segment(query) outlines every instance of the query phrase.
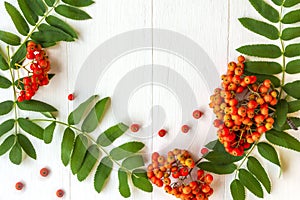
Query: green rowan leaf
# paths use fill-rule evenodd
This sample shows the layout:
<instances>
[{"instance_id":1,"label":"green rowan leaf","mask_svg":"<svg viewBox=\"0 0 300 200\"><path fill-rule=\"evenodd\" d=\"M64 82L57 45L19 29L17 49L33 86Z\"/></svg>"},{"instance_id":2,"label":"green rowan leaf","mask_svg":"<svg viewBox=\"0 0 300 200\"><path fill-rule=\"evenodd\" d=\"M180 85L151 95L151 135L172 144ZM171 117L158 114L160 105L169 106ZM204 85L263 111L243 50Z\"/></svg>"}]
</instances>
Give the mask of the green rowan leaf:
<instances>
[{"instance_id":1,"label":"green rowan leaf","mask_svg":"<svg viewBox=\"0 0 300 200\"><path fill-rule=\"evenodd\" d=\"M128 182L128 174L120 168L118 171L119 188L119 191L121 195L125 198L131 197L130 196L131 194Z\"/></svg>"},{"instance_id":2,"label":"green rowan leaf","mask_svg":"<svg viewBox=\"0 0 300 200\"><path fill-rule=\"evenodd\" d=\"M149 182L148 178L142 176L138 176L140 175L136 173L132 173L131 177L133 185L143 191L147 192L151 192L153 191L153 187L151 183Z\"/></svg>"},{"instance_id":3,"label":"green rowan leaf","mask_svg":"<svg viewBox=\"0 0 300 200\"><path fill-rule=\"evenodd\" d=\"M46 6L43 1L39 0L26 0L27 4L30 5L31 8L34 13L39 16L43 16L47 9Z\"/></svg>"},{"instance_id":4,"label":"green rowan leaf","mask_svg":"<svg viewBox=\"0 0 300 200\"><path fill-rule=\"evenodd\" d=\"M11 135L7 137L0 146L0 156L1 156L7 152L11 149L15 142L15 135Z\"/></svg>"},{"instance_id":5,"label":"green rowan leaf","mask_svg":"<svg viewBox=\"0 0 300 200\"><path fill-rule=\"evenodd\" d=\"M267 132L266 133L266 139L273 144L289 149L299 152L300 152L300 142L295 138L288 134L288 133L280 131L277 131L273 129Z\"/></svg>"},{"instance_id":6,"label":"green rowan leaf","mask_svg":"<svg viewBox=\"0 0 300 200\"><path fill-rule=\"evenodd\" d=\"M36 152L31 142L25 135L21 134L17 134L18 140L19 143L22 148L27 155L32 158L36 160L37 154L36 156Z\"/></svg>"},{"instance_id":7,"label":"green rowan leaf","mask_svg":"<svg viewBox=\"0 0 300 200\"><path fill-rule=\"evenodd\" d=\"M52 7L54 5L55 1L56 0L44 0L49 7Z\"/></svg>"},{"instance_id":8,"label":"green rowan leaf","mask_svg":"<svg viewBox=\"0 0 300 200\"><path fill-rule=\"evenodd\" d=\"M113 165L113 163L110 159L109 157L104 157L101 161L96 171L96 173L94 179L94 186L95 190L99 193L102 191L103 187L111 173Z\"/></svg>"},{"instance_id":9,"label":"green rowan leaf","mask_svg":"<svg viewBox=\"0 0 300 200\"><path fill-rule=\"evenodd\" d=\"M5 102L1 102L0 105L0 116L3 115L7 114L12 110L14 105L13 101L3 101Z\"/></svg>"},{"instance_id":10,"label":"green rowan leaf","mask_svg":"<svg viewBox=\"0 0 300 200\"><path fill-rule=\"evenodd\" d=\"M74 145L73 150L71 157L71 170L73 174L77 174L81 167L83 163L87 149L88 149L88 141L87 137L81 134L76 137Z\"/></svg>"},{"instance_id":11,"label":"green rowan leaf","mask_svg":"<svg viewBox=\"0 0 300 200\"><path fill-rule=\"evenodd\" d=\"M263 74L268 75L277 74L282 72L282 68L280 64L276 62L272 62L258 61L248 61L250 62L245 62L245 70L252 73Z\"/></svg>"},{"instance_id":12,"label":"green rowan leaf","mask_svg":"<svg viewBox=\"0 0 300 200\"><path fill-rule=\"evenodd\" d=\"M0 40L6 43L7 44L11 45L16 46L20 45L20 41L21 41L20 37L14 34L9 32L3 31L0 30ZM6 64L6 61L5 62Z\"/></svg>"},{"instance_id":13,"label":"green rowan leaf","mask_svg":"<svg viewBox=\"0 0 300 200\"><path fill-rule=\"evenodd\" d=\"M42 24L39 26L39 30L43 33L49 32L50 33L54 33L58 35L62 38L63 38L63 41L69 41L67 42L74 41L73 37L69 35L69 34L58 28L57 27L46 24ZM56 42L55 40L54 42Z\"/></svg>"},{"instance_id":14,"label":"green rowan leaf","mask_svg":"<svg viewBox=\"0 0 300 200\"><path fill-rule=\"evenodd\" d=\"M46 18L46 22L52 26L53 26L60 29L61 30L68 34L73 38L78 38L78 36L75 30L68 24L62 20L52 15L51 15Z\"/></svg>"},{"instance_id":15,"label":"green rowan leaf","mask_svg":"<svg viewBox=\"0 0 300 200\"><path fill-rule=\"evenodd\" d=\"M201 169L217 174L229 174L233 173L236 169L237 168L235 164L232 163L230 164L223 165L217 164L210 162L202 162L197 165L200 169Z\"/></svg>"},{"instance_id":16,"label":"green rowan leaf","mask_svg":"<svg viewBox=\"0 0 300 200\"><path fill-rule=\"evenodd\" d=\"M101 133L97 139L97 143L102 146L104 147L108 146L114 142L115 140L121 136L128 130L128 126L122 123L120 123L116 125L112 127L111 127L102 133Z\"/></svg>"},{"instance_id":17,"label":"green rowan leaf","mask_svg":"<svg viewBox=\"0 0 300 200\"><path fill-rule=\"evenodd\" d=\"M282 54L281 50L278 46L271 44L258 44L254 45L246 45L241 47L237 49L237 51L243 54L250 55L248 56L253 56L265 58L277 58L281 56Z\"/></svg>"},{"instance_id":18,"label":"green rowan leaf","mask_svg":"<svg viewBox=\"0 0 300 200\"><path fill-rule=\"evenodd\" d=\"M88 6L94 3L94 1L90 0L62 0L63 2L72 6L79 7L83 7Z\"/></svg>"},{"instance_id":19,"label":"green rowan leaf","mask_svg":"<svg viewBox=\"0 0 300 200\"><path fill-rule=\"evenodd\" d=\"M293 60L288 63L286 67L286 72L290 74L293 74L300 73L300 59L296 59L298 60ZM299 31L300 33L300 28Z\"/></svg>"},{"instance_id":20,"label":"green rowan leaf","mask_svg":"<svg viewBox=\"0 0 300 200\"><path fill-rule=\"evenodd\" d=\"M17 165L21 164L22 160L22 150L20 145L17 141L11 149L9 154L9 158L12 163Z\"/></svg>"},{"instance_id":21,"label":"green rowan leaf","mask_svg":"<svg viewBox=\"0 0 300 200\"><path fill-rule=\"evenodd\" d=\"M25 36L29 33L29 27L27 23L23 17L17 9L11 4L7 2L5 2L5 7L13 22L15 26L19 33Z\"/></svg>"},{"instance_id":22,"label":"green rowan leaf","mask_svg":"<svg viewBox=\"0 0 300 200\"><path fill-rule=\"evenodd\" d=\"M61 145L61 159L64 165L67 166L70 160L75 138L75 134L72 129L68 128L66 128L64 132L64 133Z\"/></svg>"},{"instance_id":23,"label":"green rowan leaf","mask_svg":"<svg viewBox=\"0 0 300 200\"><path fill-rule=\"evenodd\" d=\"M294 100L296 101L292 101L288 102L288 112L291 113L295 112L300 110L300 100Z\"/></svg>"},{"instance_id":24,"label":"green rowan leaf","mask_svg":"<svg viewBox=\"0 0 300 200\"><path fill-rule=\"evenodd\" d=\"M213 163L217 164L224 165L236 162L242 159L245 156L233 156L224 151L225 152L216 151L212 151L203 156L205 157L204 158L212 162Z\"/></svg>"},{"instance_id":25,"label":"green rowan leaf","mask_svg":"<svg viewBox=\"0 0 300 200\"><path fill-rule=\"evenodd\" d=\"M37 32L34 32L31 36L32 39L38 42L45 44L49 44L61 41L68 41L66 42L74 41L74 39L68 34L59 29L49 25L43 24L42 23L39 29L41 31Z\"/></svg>"},{"instance_id":26,"label":"green rowan leaf","mask_svg":"<svg viewBox=\"0 0 300 200\"><path fill-rule=\"evenodd\" d=\"M300 8L299 10L295 10L288 12L290 13L285 14L282 20L281 21L282 23L287 24L292 24L296 23L300 21Z\"/></svg>"},{"instance_id":27,"label":"green rowan leaf","mask_svg":"<svg viewBox=\"0 0 300 200\"><path fill-rule=\"evenodd\" d=\"M68 119L68 124L73 125L78 124L81 120L89 105L97 98L98 98L98 95L93 95L84 102L79 105L76 109L69 114Z\"/></svg>"},{"instance_id":28,"label":"green rowan leaf","mask_svg":"<svg viewBox=\"0 0 300 200\"><path fill-rule=\"evenodd\" d=\"M14 119L11 119L7 120L0 124L0 137L4 135L6 133L13 129L15 122L15 120Z\"/></svg>"},{"instance_id":29,"label":"green rowan leaf","mask_svg":"<svg viewBox=\"0 0 300 200\"><path fill-rule=\"evenodd\" d=\"M280 128L281 127L285 124L285 123L287 119L288 108L288 104L286 100L282 99L277 103L276 108L276 113L275 111L276 117L276 122Z\"/></svg>"},{"instance_id":30,"label":"green rowan leaf","mask_svg":"<svg viewBox=\"0 0 300 200\"><path fill-rule=\"evenodd\" d=\"M28 133L37 138L43 140L44 129L42 128L38 125L27 119L23 118L19 118L18 121L19 124L22 129L23 130Z\"/></svg>"},{"instance_id":31,"label":"green rowan leaf","mask_svg":"<svg viewBox=\"0 0 300 200\"><path fill-rule=\"evenodd\" d=\"M230 185L231 194L233 198L233 200L245 200L246 196L245 193L245 189L244 187L238 179L236 179L232 181Z\"/></svg>"},{"instance_id":32,"label":"green rowan leaf","mask_svg":"<svg viewBox=\"0 0 300 200\"><path fill-rule=\"evenodd\" d=\"M300 1L298 0L285 0L283 5L285 6L283 7L291 7L296 5L300 3Z\"/></svg>"},{"instance_id":33,"label":"green rowan leaf","mask_svg":"<svg viewBox=\"0 0 300 200\"><path fill-rule=\"evenodd\" d=\"M89 133L94 131L97 127L98 125L101 121L105 114L105 112L110 104L110 99L111 98L107 97L98 101L94 107L90 112L83 122L82 126L81 127L82 131Z\"/></svg>"},{"instance_id":34,"label":"green rowan leaf","mask_svg":"<svg viewBox=\"0 0 300 200\"><path fill-rule=\"evenodd\" d=\"M275 164L279 166L280 167L281 167L277 152L276 151L274 147L269 144L265 142L261 142L257 144L258 150L258 151L262 157L263 156L266 159Z\"/></svg>"},{"instance_id":35,"label":"green rowan leaf","mask_svg":"<svg viewBox=\"0 0 300 200\"><path fill-rule=\"evenodd\" d=\"M297 99L300 99L300 89L299 91L300 85L300 81L293 81L295 82L288 83L283 86L283 90L289 95Z\"/></svg>"},{"instance_id":36,"label":"green rowan leaf","mask_svg":"<svg viewBox=\"0 0 300 200\"><path fill-rule=\"evenodd\" d=\"M142 156L140 155L136 155L129 157L125 159L122 163L122 166L127 169L130 170L138 168L144 166L144 161Z\"/></svg>"},{"instance_id":37,"label":"green rowan leaf","mask_svg":"<svg viewBox=\"0 0 300 200\"><path fill-rule=\"evenodd\" d=\"M97 161L100 154L99 147L98 149L97 145L93 145L89 147L86 153L84 160L80 169L77 174L77 179L80 181L82 181L86 179L91 172Z\"/></svg>"},{"instance_id":38,"label":"green rowan leaf","mask_svg":"<svg viewBox=\"0 0 300 200\"><path fill-rule=\"evenodd\" d=\"M53 134L56 126L56 122L52 122L49 126L46 127L44 131L43 138L44 142L47 144L51 143L53 138Z\"/></svg>"},{"instance_id":39,"label":"green rowan leaf","mask_svg":"<svg viewBox=\"0 0 300 200\"><path fill-rule=\"evenodd\" d=\"M272 40L275 40L279 38L279 33L278 29L274 26L267 23L250 18L239 18L240 23L246 28L251 31L258 34L263 36Z\"/></svg>"},{"instance_id":40,"label":"green rowan leaf","mask_svg":"<svg viewBox=\"0 0 300 200\"><path fill-rule=\"evenodd\" d=\"M134 141L133 142L129 142L121 145L111 150L110 155L113 159L118 160L124 159L125 158L131 155L140 151L145 146L142 142L138 142Z\"/></svg>"},{"instance_id":41,"label":"green rowan leaf","mask_svg":"<svg viewBox=\"0 0 300 200\"><path fill-rule=\"evenodd\" d=\"M272 22L275 23L279 22L280 19L279 12L274 8L268 4L263 0L249 0L252 5L256 10L257 12L263 16L263 17Z\"/></svg>"},{"instance_id":42,"label":"green rowan leaf","mask_svg":"<svg viewBox=\"0 0 300 200\"><path fill-rule=\"evenodd\" d=\"M73 7L65 5L60 5L56 7L55 10L57 13L67 18L69 18L75 20L84 20L91 19L91 16L84 11L80 9Z\"/></svg>"},{"instance_id":43,"label":"green rowan leaf","mask_svg":"<svg viewBox=\"0 0 300 200\"><path fill-rule=\"evenodd\" d=\"M28 101L18 102L17 104L20 109L23 110L38 112L56 112L57 110L57 109L50 105L44 102L43 102L36 100L30 100Z\"/></svg>"},{"instance_id":44,"label":"green rowan leaf","mask_svg":"<svg viewBox=\"0 0 300 200\"><path fill-rule=\"evenodd\" d=\"M296 44L292 44L288 45L285 49L284 55L287 57L292 57L299 56L300 54L300 43Z\"/></svg>"},{"instance_id":45,"label":"green rowan leaf","mask_svg":"<svg viewBox=\"0 0 300 200\"><path fill-rule=\"evenodd\" d=\"M254 157L250 156L248 159L247 166L248 170L260 181L265 188L268 193L270 194L271 190L271 183L269 178L265 170L258 160Z\"/></svg>"},{"instance_id":46,"label":"green rowan leaf","mask_svg":"<svg viewBox=\"0 0 300 200\"><path fill-rule=\"evenodd\" d=\"M251 173L244 169L240 169L239 172L238 176L241 183L251 192L255 195L260 198L263 198L263 192L262 188L260 184L257 180Z\"/></svg>"},{"instance_id":47,"label":"green rowan leaf","mask_svg":"<svg viewBox=\"0 0 300 200\"><path fill-rule=\"evenodd\" d=\"M11 61L11 65L10 66L15 69L16 69L16 68L15 64L17 63L19 64L25 60L26 55L27 51L26 48L26 44L22 44L24 45L21 45L12 57Z\"/></svg>"},{"instance_id":48,"label":"green rowan leaf","mask_svg":"<svg viewBox=\"0 0 300 200\"><path fill-rule=\"evenodd\" d=\"M35 25L38 21L38 17L35 12L31 9L31 5L29 4L28 4L27 0L18 0L19 7L20 7L23 14L28 23L32 25L32 26L36 26Z\"/></svg>"},{"instance_id":49,"label":"green rowan leaf","mask_svg":"<svg viewBox=\"0 0 300 200\"><path fill-rule=\"evenodd\" d=\"M0 52L0 69L3 70L8 70L9 68L8 64L6 60L1 54Z\"/></svg>"},{"instance_id":50,"label":"green rowan leaf","mask_svg":"<svg viewBox=\"0 0 300 200\"><path fill-rule=\"evenodd\" d=\"M300 37L300 27L290 27L292 28L287 28L282 31L281 39L286 40L286 41L289 40L294 39L298 37Z\"/></svg>"},{"instance_id":51,"label":"green rowan leaf","mask_svg":"<svg viewBox=\"0 0 300 200\"><path fill-rule=\"evenodd\" d=\"M5 77L0 75L0 88L6 89L12 86L12 84L10 80L9 80Z\"/></svg>"},{"instance_id":52,"label":"green rowan leaf","mask_svg":"<svg viewBox=\"0 0 300 200\"><path fill-rule=\"evenodd\" d=\"M284 0L272 0L273 3L279 6L281 6L282 5Z\"/></svg>"}]
</instances>

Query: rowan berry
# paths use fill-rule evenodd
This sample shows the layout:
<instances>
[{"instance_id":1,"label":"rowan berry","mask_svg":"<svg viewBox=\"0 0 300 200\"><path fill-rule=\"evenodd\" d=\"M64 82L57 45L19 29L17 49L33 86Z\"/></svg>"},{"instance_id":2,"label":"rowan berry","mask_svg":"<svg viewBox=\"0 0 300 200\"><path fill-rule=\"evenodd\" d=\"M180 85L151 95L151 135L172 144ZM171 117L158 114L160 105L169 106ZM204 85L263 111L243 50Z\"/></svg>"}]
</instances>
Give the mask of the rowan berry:
<instances>
[{"instance_id":1,"label":"rowan berry","mask_svg":"<svg viewBox=\"0 0 300 200\"><path fill-rule=\"evenodd\" d=\"M131 132L135 132L134 133L139 131L140 127L139 124L132 124L130 127Z\"/></svg>"},{"instance_id":2,"label":"rowan berry","mask_svg":"<svg viewBox=\"0 0 300 200\"><path fill-rule=\"evenodd\" d=\"M75 99L74 94L70 94L69 93L68 98L69 101L73 101Z\"/></svg>"},{"instance_id":3,"label":"rowan berry","mask_svg":"<svg viewBox=\"0 0 300 200\"><path fill-rule=\"evenodd\" d=\"M60 189L56 191L56 196L60 198L64 196L64 191L61 189Z\"/></svg>"},{"instance_id":4,"label":"rowan berry","mask_svg":"<svg viewBox=\"0 0 300 200\"><path fill-rule=\"evenodd\" d=\"M241 55L239 56L238 56L237 60L238 58L238 62L243 63L245 61L245 57Z\"/></svg>"},{"instance_id":5,"label":"rowan berry","mask_svg":"<svg viewBox=\"0 0 300 200\"><path fill-rule=\"evenodd\" d=\"M17 182L15 185L16 190L22 190L24 186L25 185L21 182Z\"/></svg>"},{"instance_id":6,"label":"rowan berry","mask_svg":"<svg viewBox=\"0 0 300 200\"><path fill-rule=\"evenodd\" d=\"M44 177L48 176L49 172L49 169L47 168L42 168L40 171L40 175Z\"/></svg>"},{"instance_id":7,"label":"rowan berry","mask_svg":"<svg viewBox=\"0 0 300 200\"><path fill-rule=\"evenodd\" d=\"M182 190L183 194L190 194L192 191L191 187L189 186L185 186Z\"/></svg>"},{"instance_id":8,"label":"rowan berry","mask_svg":"<svg viewBox=\"0 0 300 200\"><path fill-rule=\"evenodd\" d=\"M203 184L201 188L202 192L207 193L209 192L211 188L210 187L208 184Z\"/></svg>"},{"instance_id":9,"label":"rowan berry","mask_svg":"<svg viewBox=\"0 0 300 200\"><path fill-rule=\"evenodd\" d=\"M210 174L206 174L204 177L204 182L207 184L211 184L213 180L213 176Z\"/></svg>"},{"instance_id":10,"label":"rowan berry","mask_svg":"<svg viewBox=\"0 0 300 200\"><path fill-rule=\"evenodd\" d=\"M193 117L196 119L198 119L202 117L203 113L199 110L195 110L193 113Z\"/></svg>"},{"instance_id":11,"label":"rowan berry","mask_svg":"<svg viewBox=\"0 0 300 200\"><path fill-rule=\"evenodd\" d=\"M191 128L187 125L184 125L181 127L181 131L184 133L188 133L190 129Z\"/></svg>"},{"instance_id":12,"label":"rowan berry","mask_svg":"<svg viewBox=\"0 0 300 200\"><path fill-rule=\"evenodd\" d=\"M265 79L267 80L264 80L263 85L268 88L270 88L272 83L271 82L269 79Z\"/></svg>"},{"instance_id":13,"label":"rowan berry","mask_svg":"<svg viewBox=\"0 0 300 200\"><path fill-rule=\"evenodd\" d=\"M164 129L160 129L162 130L159 130L158 134L160 137L164 137L166 135L167 131Z\"/></svg>"}]
</instances>

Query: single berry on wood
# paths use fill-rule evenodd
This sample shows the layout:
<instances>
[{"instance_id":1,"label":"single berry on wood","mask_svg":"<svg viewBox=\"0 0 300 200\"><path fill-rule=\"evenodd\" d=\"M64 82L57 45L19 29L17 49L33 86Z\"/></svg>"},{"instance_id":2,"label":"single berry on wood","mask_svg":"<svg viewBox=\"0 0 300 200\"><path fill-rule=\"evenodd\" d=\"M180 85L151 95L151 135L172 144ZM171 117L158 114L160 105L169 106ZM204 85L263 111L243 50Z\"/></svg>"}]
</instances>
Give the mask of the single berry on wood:
<instances>
[{"instance_id":1,"label":"single berry on wood","mask_svg":"<svg viewBox=\"0 0 300 200\"><path fill-rule=\"evenodd\" d=\"M15 184L15 188L18 190L22 190L24 186L25 185L21 182L18 182Z\"/></svg>"},{"instance_id":2,"label":"single berry on wood","mask_svg":"<svg viewBox=\"0 0 300 200\"><path fill-rule=\"evenodd\" d=\"M191 128L187 125L184 125L181 127L181 131L184 133L188 133L190 129Z\"/></svg>"},{"instance_id":3,"label":"single berry on wood","mask_svg":"<svg viewBox=\"0 0 300 200\"><path fill-rule=\"evenodd\" d=\"M193 117L196 119L200 119L202 117L203 113L199 110L195 110L193 113Z\"/></svg>"},{"instance_id":4,"label":"single berry on wood","mask_svg":"<svg viewBox=\"0 0 300 200\"><path fill-rule=\"evenodd\" d=\"M74 94L69 94L68 96L68 100L71 101L75 99Z\"/></svg>"},{"instance_id":5,"label":"single berry on wood","mask_svg":"<svg viewBox=\"0 0 300 200\"><path fill-rule=\"evenodd\" d=\"M60 189L56 191L56 196L60 198L64 196L64 191L61 189Z\"/></svg>"},{"instance_id":6,"label":"single berry on wood","mask_svg":"<svg viewBox=\"0 0 300 200\"><path fill-rule=\"evenodd\" d=\"M49 172L49 169L47 168L42 168L40 171L40 175L44 177L48 176Z\"/></svg>"},{"instance_id":7,"label":"single berry on wood","mask_svg":"<svg viewBox=\"0 0 300 200\"><path fill-rule=\"evenodd\" d=\"M164 137L166 135L167 131L164 129L160 129L162 130L159 130L158 134L160 137Z\"/></svg>"},{"instance_id":8,"label":"single berry on wood","mask_svg":"<svg viewBox=\"0 0 300 200\"><path fill-rule=\"evenodd\" d=\"M133 124L130 126L130 130L133 132L138 132L140 128L140 125L138 124Z\"/></svg>"}]
</instances>

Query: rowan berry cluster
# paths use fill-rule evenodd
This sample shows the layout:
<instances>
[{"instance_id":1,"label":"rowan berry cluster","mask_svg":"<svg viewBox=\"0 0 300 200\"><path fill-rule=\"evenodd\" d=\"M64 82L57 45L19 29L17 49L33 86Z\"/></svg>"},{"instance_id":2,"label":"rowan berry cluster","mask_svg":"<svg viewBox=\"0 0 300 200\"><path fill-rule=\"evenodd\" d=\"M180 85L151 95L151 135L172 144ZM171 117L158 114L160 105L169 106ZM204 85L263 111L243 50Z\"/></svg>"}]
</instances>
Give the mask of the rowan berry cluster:
<instances>
[{"instance_id":1,"label":"rowan berry cluster","mask_svg":"<svg viewBox=\"0 0 300 200\"><path fill-rule=\"evenodd\" d=\"M31 61L30 68L31 69L27 69L26 66L20 66L28 71L28 76L23 78L24 90L21 90L18 99L19 103L25 100L30 100L35 94L39 88L41 86L48 85L49 82L48 73L50 69L50 63L47 56L45 51L43 50L41 45L36 43L32 41L31 41L27 43L27 51L26 58Z\"/></svg>"},{"instance_id":2,"label":"rowan berry cluster","mask_svg":"<svg viewBox=\"0 0 300 200\"><path fill-rule=\"evenodd\" d=\"M169 151L167 157L162 156L157 152L152 153L152 163L148 167L147 175L150 180L154 184L159 187L164 187L164 189L167 193L172 195L183 200L208 200L208 197L213 194L213 190L210 186L213 180L213 176L211 174L207 174L202 170L194 168L198 162L195 162L188 151L184 150L174 149L173 151Z\"/></svg>"},{"instance_id":3,"label":"rowan berry cluster","mask_svg":"<svg viewBox=\"0 0 300 200\"><path fill-rule=\"evenodd\" d=\"M214 126L218 128L218 137L220 141L224 146L227 152L235 156L239 156L243 155L245 149L249 149L250 145L259 139L263 133L273 128L274 120L272 116L274 109L271 107L276 105L278 93L274 88L270 80L267 79L262 82L257 81L257 76L248 76L244 74L244 63L245 59L242 55L238 57L238 62L229 62L228 67L227 74L222 75L222 88L217 88L210 99L211 101L210 106L213 110L217 118L214 122Z\"/></svg>"}]
</instances>

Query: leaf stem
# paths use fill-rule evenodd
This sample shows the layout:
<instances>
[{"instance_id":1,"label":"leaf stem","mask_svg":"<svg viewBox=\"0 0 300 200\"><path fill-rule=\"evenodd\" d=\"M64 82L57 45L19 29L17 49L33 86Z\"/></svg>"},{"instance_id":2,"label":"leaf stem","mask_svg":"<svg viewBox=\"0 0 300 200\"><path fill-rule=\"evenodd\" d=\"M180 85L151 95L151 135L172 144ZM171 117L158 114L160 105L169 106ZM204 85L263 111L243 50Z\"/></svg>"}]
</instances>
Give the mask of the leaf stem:
<instances>
[{"instance_id":1,"label":"leaf stem","mask_svg":"<svg viewBox=\"0 0 300 200\"><path fill-rule=\"evenodd\" d=\"M87 137L91 141L103 152L104 152L109 159L116 164L122 169L128 173L130 175L132 175L132 172L128 169L123 166L117 161L113 159L110 155L102 146L98 144L96 140L88 134L89 133L84 132L76 127L72 125L67 124L67 123L56 120L46 119L31 119L32 122L54 122L61 125L65 126L74 130L75 130L81 134L82 134Z\"/></svg>"},{"instance_id":2,"label":"leaf stem","mask_svg":"<svg viewBox=\"0 0 300 200\"><path fill-rule=\"evenodd\" d=\"M18 125L17 118L18 120L17 104L16 105L17 99L17 93L16 88L14 82L15 84L15 79L12 67L11 68L10 58L11 60L9 46L7 46L6 51L7 49L7 53L8 59L7 57L8 62L9 70L11 78L13 90L14 102L13 106L15 119L15 131L14 135L16 135L18 131Z\"/></svg>"},{"instance_id":3,"label":"leaf stem","mask_svg":"<svg viewBox=\"0 0 300 200\"><path fill-rule=\"evenodd\" d=\"M285 83L285 79L286 63L286 59L284 54L285 52L285 47L284 42L281 37L282 35L282 33L283 25L281 21L283 12L283 5L282 3L280 10L280 16L279 27L280 37L280 41L282 53L282 73L281 84L279 96L279 98L280 100L283 92L283 87Z\"/></svg>"},{"instance_id":4,"label":"leaf stem","mask_svg":"<svg viewBox=\"0 0 300 200\"><path fill-rule=\"evenodd\" d=\"M236 171L235 174L235 180L237 177L237 173L241 168L245 162L251 154L257 145L259 141L260 140L257 141L253 144L251 148L247 153L246 155L241 162L235 171Z\"/></svg>"}]
</instances>

